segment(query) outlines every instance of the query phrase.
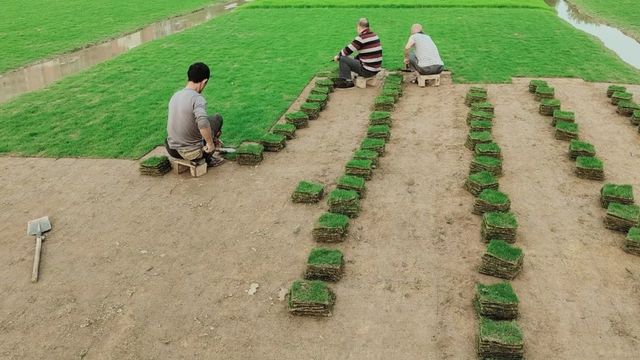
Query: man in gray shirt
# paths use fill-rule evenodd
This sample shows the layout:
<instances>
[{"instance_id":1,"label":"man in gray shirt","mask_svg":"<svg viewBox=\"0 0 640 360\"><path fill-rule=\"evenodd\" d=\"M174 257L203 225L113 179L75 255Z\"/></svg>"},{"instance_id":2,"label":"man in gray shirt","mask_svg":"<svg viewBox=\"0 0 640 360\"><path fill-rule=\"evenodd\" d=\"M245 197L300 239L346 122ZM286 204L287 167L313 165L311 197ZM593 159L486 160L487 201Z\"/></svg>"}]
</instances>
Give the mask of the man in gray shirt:
<instances>
[{"instance_id":1,"label":"man in gray shirt","mask_svg":"<svg viewBox=\"0 0 640 360\"><path fill-rule=\"evenodd\" d=\"M431 37L424 33L422 25L418 24L414 24L411 28L411 34L404 51L404 61L412 70L417 72L422 75L431 75L441 73L444 69L444 64L440 56L437 48Z\"/></svg>"},{"instance_id":2,"label":"man in gray shirt","mask_svg":"<svg viewBox=\"0 0 640 360\"><path fill-rule=\"evenodd\" d=\"M175 93L169 101L167 130L168 134L165 144L168 154L173 157L194 161L204 158L210 167L221 165L224 160L213 155L215 151L221 147L222 143L219 139L222 133L223 118L218 114L211 116L207 115L206 101L201 94L210 79L210 69L205 63L194 63L189 68L187 73L188 82L185 88Z\"/></svg>"}]
</instances>

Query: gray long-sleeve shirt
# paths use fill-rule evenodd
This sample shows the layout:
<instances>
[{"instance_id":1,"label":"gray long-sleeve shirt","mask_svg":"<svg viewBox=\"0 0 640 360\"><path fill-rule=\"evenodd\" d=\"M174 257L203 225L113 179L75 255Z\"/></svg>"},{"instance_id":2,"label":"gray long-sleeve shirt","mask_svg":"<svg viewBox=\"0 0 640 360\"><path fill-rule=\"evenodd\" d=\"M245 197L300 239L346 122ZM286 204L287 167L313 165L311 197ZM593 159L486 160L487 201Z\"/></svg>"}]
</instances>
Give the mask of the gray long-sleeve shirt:
<instances>
[{"instance_id":1,"label":"gray long-sleeve shirt","mask_svg":"<svg viewBox=\"0 0 640 360\"><path fill-rule=\"evenodd\" d=\"M203 96L194 90L185 88L175 93L170 100L168 108L168 119L167 128L168 136L167 141L171 149L193 150L202 147L203 137L198 129L210 128L210 124L207 113L206 102Z\"/></svg>"}]
</instances>

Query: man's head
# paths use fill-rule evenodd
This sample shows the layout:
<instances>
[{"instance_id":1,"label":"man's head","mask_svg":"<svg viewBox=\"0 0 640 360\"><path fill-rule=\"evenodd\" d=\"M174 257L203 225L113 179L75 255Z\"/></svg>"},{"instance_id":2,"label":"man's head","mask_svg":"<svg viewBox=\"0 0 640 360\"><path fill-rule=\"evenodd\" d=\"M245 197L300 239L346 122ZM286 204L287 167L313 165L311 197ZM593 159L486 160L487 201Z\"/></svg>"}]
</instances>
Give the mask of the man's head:
<instances>
[{"instance_id":1,"label":"man's head","mask_svg":"<svg viewBox=\"0 0 640 360\"><path fill-rule=\"evenodd\" d=\"M418 23L414 24L413 24L411 28L411 34L414 34L423 32L423 28L421 24L416 24Z\"/></svg>"},{"instance_id":2,"label":"man's head","mask_svg":"<svg viewBox=\"0 0 640 360\"><path fill-rule=\"evenodd\" d=\"M369 22L367 18L360 18L357 23L357 32L360 33L366 29L368 29L370 26Z\"/></svg>"},{"instance_id":3,"label":"man's head","mask_svg":"<svg viewBox=\"0 0 640 360\"><path fill-rule=\"evenodd\" d=\"M192 83L192 85L198 93L202 92L206 86L210 77L210 70L208 66L203 63L199 62L191 65L188 70L187 74L189 83Z\"/></svg>"}]
</instances>

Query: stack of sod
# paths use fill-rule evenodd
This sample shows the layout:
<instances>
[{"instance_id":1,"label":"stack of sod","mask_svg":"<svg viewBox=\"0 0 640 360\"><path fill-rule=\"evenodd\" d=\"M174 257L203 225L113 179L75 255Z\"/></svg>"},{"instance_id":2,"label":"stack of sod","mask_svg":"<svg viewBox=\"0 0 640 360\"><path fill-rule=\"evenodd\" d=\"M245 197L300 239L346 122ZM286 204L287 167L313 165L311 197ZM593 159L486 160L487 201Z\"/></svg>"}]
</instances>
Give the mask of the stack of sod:
<instances>
[{"instance_id":1,"label":"stack of sod","mask_svg":"<svg viewBox=\"0 0 640 360\"><path fill-rule=\"evenodd\" d=\"M508 212L510 209L510 201L508 195L493 189L486 189L481 192L476 199L474 204L473 213L479 215L490 212Z\"/></svg>"},{"instance_id":2,"label":"stack of sod","mask_svg":"<svg viewBox=\"0 0 640 360\"><path fill-rule=\"evenodd\" d=\"M357 192L360 198L364 198L366 189L365 180L363 177L357 176L348 175L344 175L338 179L337 184L337 188L344 190L351 190Z\"/></svg>"},{"instance_id":3,"label":"stack of sod","mask_svg":"<svg viewBox=\"0 0 640 360\"><path fill-rule=\"evenodd\" d=\"M616 105L618 105L620 101L631 101L633 97L634 96L630 93L626 92L615 92L611 97L611 104Z\"/></svg>"},{"instance_id":4,"label":"stack of sod","mask_svg":"<svg viewBox=\"0 0 640 360\"><path fill-rule=\"evenodd\" d=\"M243 165L256 165L260 163L263 159L263 154L264 148L261 144L249 142L245 142L240 145L237 149L236 153L237 155L236 159L238 164Z\"/></svg>"},{"instance_id":5,"label":"stack of sod","mask_svg":"<svg viewBox=\"0 0 640 360\"><path fill-rule=\"evenodd\" d=\"M324 87L328 89L330 91L328 92L333 92L334 87L334 83L331 79L325 78L320 79L316 80L316 84L315 82L316 87Z\"/></svg>"},{"instance_id":6,"label":"stack of sod","mask_svg":"<svg viewBox=\"0 0 640 360\"><path fill-rule=\"evenodd\" d=\"M475 150L475 145L483 143L489 143L493 141L492 137L491 132L485 131L471 131L468 135L467 140L465 144L466 147L471 150Z\"/></svg>"},{"instance_id":7,"label":"stack of sod","mask_svg":"<svg viewBox=\"0 0 640 360\"><path fill-rule=\"evenodd\" d=\"M486 88L475 86L473 86L469 88L468 92L473 92L486 94L488 93Z\"/></svg>"},{"instance_id":8,"label":"stack of sod","mask_svg":"<svg viewBox=\"0 0 640 360\"><path fill-rule=\"evenodd\" d=\"M481 235L484 242L488 242L491 240L502 240L509 243L515 243L518 224L515 215L509 212L488 212L483 214L483 217L481 227Z\"/></svg>"},{"instance_id":9,"label":"stack of sod","mask_svg":"<svg viewBox=\"0 0 640 360\"><path fill-rule=\"evenodd\" d=\"M353 160L348 161L345 167L345 172L347 175L358 176L363 178L366 180L371 180L373 171L373 164L371 160L357 160L353 159Z\"/></svg>"},{"instance_id":10,"label":"stack of sod","mask_svg":"<svg viewBox=\"0 0 640 360\"><path fill-rule=\"evenodd\" d=\"M386 78L385 80L385 84L388 84L400 86L403 82L404 81L404 77L399 73L389 73Z\"/></svg>"},{"instance_id":11,"label":"stack of sod","mask_svg":"<svg viewBox=\"0 0 640 360\"><path fill-rule=\"evenodd\" d=\"M468 125L471 121L475 120L492 121L495 117L493 113L482 111L477 111L471 110L468 115L467 117L467 121Z\"/></svg>"},{"instance_id":12,"label":"stack of sod","mask_svg":"<svg viewBox=\"0 0 640 360\"><path fill-rule=\"evenodd\" d=\"M585 142L577 140L571 140L569 147L569 157L575 160L578 156L589 157L594 157L596 154L596 149L592 144Z\"/></svg>"},{"instance_id":13,"label":"stack of sod","mask_svg":"<svg viewBox=\"0 0 640 360\"><path fill-rule=\"evenodd\" d=\"M325 86L315 86L311 91L310 93L316 95L327 95L327 97L330 93L330 88Z\"/></svg>"},{"instance_id":14,"label":"stack of sod","mask_svg":"<svg viewBox=\"0 0 640 360\"><path fill-rule=\"evenodd\" d=\"M555 95L555 90L553 87L545 86L540 86L536 88L535 96L535 100L540 101L544 99L553 99Z\"/></svg>"},{"instance_id":15,"label":"stack of sod","mask_svg":"<svg viewBox=\"0 0 640 360\"><path fill-rule=\"evenodd\" d=\"M470 167L470 174L477 173L482 171L486 171L490 173L495 176L500 176L502 173L502 160L494 157L484 156L474 156L471 162Z\"/></svg>"},{"instance_id":16,"label":"stack of sod","mask_svg":"<svg viewBox=\"0 0 640 360\"><path fill-rule=\"evenodd\" d=\"M490 173L486 171L482 171L477 173L469 175L466 181L464 186L469 192L475 196L479 195L482 191L486 189L490 189L497 190L499 186L498 180Z\"/></svg>"},{"instance_id":17,"label":"stack of sod","mask_svg":"<svg viewBox=\"0 0 640 360\"><path fill-rule=\"evenodd\" d=\"M548 83L546 81L540 80L531 80L529 84L529 92L533 94L537 93L536 92L538 87L548 87Z\"/></svg>"},{"instance_id":18,"label":"stack of sod","mask_svg":"<svg viewBox=\"0 0 640 360\"><path fill-rule=\"evenodd\" d=\"M357 150L354 152L353 159L356 160L370 160L372 163L372 167L375 168L378 164L379 153L375 151L369 150L364 150L360 149L362 150Z\"/></svg>"},{"instance_id":19,"label":"stack of sod","mask_svg":"<svg viewBox=\"0 0 640 360\"><path fill-rule=\"evenodd\" d=\"M471 91L467 93L465 100L465 104L470 107L474 104L476 103L485 102L487 101L487 95L486 91L483 92L475 90L471 90Z\"/></svg>"},{"instance_id":20,"label":"stack of sod","mask_svg":"<svg viewBox=\"0 0 640 360\"><path fill-rule=\"evenodd\" d=\"M609 204L613 202L625 205L629 205L634 204L634 197L632 185L621 185L613 184L609 183L604 185L601 189L601 206L604 208L608 208Z\"/></svg>"},{"instance_id":21,"label":"stack of sod","mask_svg":"<svg viewBox=\"0 0 640 360\"><path fill-rule=\"evenodd\" d=\"M324 110L328 101L328 95L314 94L310 94L307 98L307 102L312 103L319 103L322 111L323 110Z\"/></svg>"},{"instance_id":22,"label":"stack of sod","mask_svg":"<svg viewBox=\"0 0 640 360\"><path fill-rule=\"evenodd\" d=\"M286 123L294 125L297 129L301 128L305 128L308 127L308 123L309 119L308 115L304 112L302 111L299 111L295 112L289 113L285 115Z\"/></svg>"},{"instance_id":23,"label":"stack of sod","mask_svg":"<svg viewBox=\"0 0 640 360\"><path fill-rule=\"evenodd\" d=\"M475 155L484 156L489 156L497 158L502 158L500 146L497 143L493 142L488 142L490 143L485 143L477 144L475 147Z\"/></svg>"},{"instance_id":24,"label":"stack of sod","mask_svg":"<svg viewBox=\"0 0 640 360\"><path fill-rule=\"evenodd\" d=\"M260 142L263 146L265 151L273 152L277 152L283 149L286 145L286 138L284 135L272 133L266 133L260 140Z\"/></svg>"},{"instance_id":25,"label":"stack of sod","mask_svg":"<svg viewBox=\"0 0 640 360\"><path fill-rule=\"evenodd\" d=\"M332 290L324 282L315 280L308 281L298 280L292 284L289 292L288 311L294 315L321 316L331 316L333 306L335 302L335 296Z\"/></svg>"},{"instance_id":26,"label":"stack of sod","mask_svg":"<svg viewBox=\"0 0 640 360\"><path fill-rule=\"evenodd\" d=\"M337 77L338 75L338 69L336 68L329 68L327 69L318 71L316 74L316 77L321 78L328 78Z\"/></svg>"},{"instance_id":27,"label":"stack of sod","mask_svg":"<svg viewBox=\"0 0 640 360\"><path fill-rule=\"evenodd\" d=\"M139 170L142 175L155 176L162 176L167 173L171 171L171 164L167 156L152 156L142 161L139 166Z\"/></svg>"},{"instance_id":28,"label":"stack of sod","mask_svg":"<svg viewBox=\"0 0 640 360\"><path fill-rule=\"evenodd\" d=\"M631 124L636 126L640 125L640 110L634 110L631 116L630 120Z\"/></svg>"},{"instance_id":29,"label":"stack of sod","mask_svg":"<svg viewBox=\"0 0 640 360\"><path fill-rule=\"evenodd\" d=\"M375 111L370 114L369 118L370 122L370 125L386 125L391 126L392 123L391 114L390 112Z\"/></svg>"},{"instance_id":30,"label":"stack of sod","mask_svg":"<svg viewBox=\"0 0 640 360\"><path fill-rule=\"evenodd\" d=\"M403 93L402 85L400 84L396 84L385 82L382 89L383 91L392 90L395 92L397 92L400 97L402 97Z\"/></svg>"},{"instance_id":31,"label":"stack of sod","mask_svg":"<svg viewBox=\"0 0 640 360\"><path fill-rule=\"evenodd\" d=\"M307 114L309 120L313 120L317 119L321 110L321 104L319 103L309 102L305 102L300 106L300 110Z\"/></svg>"},{"instance_id":32,"label":"stack of sod","mask_svg":"<svg viewBox=\"0 0 640 360\"><path fill-rule=\"evenodd\" d=\"M373 125L368 127L367 132L367 137L372 138L383 139L387 142L389 140L391 135L390 128L388 125Z\"/></svg>"},{"instance_id":33,"label":"stack of sod","mask_svg":"<svg viewBox=\"0 0 640 360\"><path fill-rule=\"evenodd\" d=\"M361 145L360 150L368 150L377 152L379 156L383 156L385 151L385 141L382 139L365 138L362 142Z\"/></svg>"},{"instance_id":34,"label":"stack of sod","mask_svg":"<svg viewBox=\"0 0 640 360\"><path fill-rule=\"evenodd\" d=\"M305 181L301 181L296 188L292 195L292 201L295 203L315 203L319 202L322 198L324 194L324 186L323 184Z\"/></svg>"},{"instance_id":35,"label":"stack of sod","mask_svg":"<svg viewBox=\"0 0 640 360\"><path fill-rule=\"evenodd\" d=\"M555 112L554 110L552 124L554 127L558 121L571 122L575 122L575 112L557 110Z\"/></svg>"},{"instance_id":36,"label":"stack of sod","mask_svg":"<svg viewBox=\"0 0 640 360\"><path fill-rule=\"evenodd\" d=\"M559 121L555 125L555 139L560 140L568 141L574 139L578 139L579 135L579 125L573 122Z\"/></svg>"},{"instance_id":37,"label":"stack of sod","mask_svg":"<svg viewBox=\"0 0 640 360\"><path fill-rule=\"evenodd\" d=\"M515 360L524 359L524 342L522 332L515 321L497 321L486 318L481 318L480 321L478 343L478 358L485 360L502 359Z\"/></svg>"},{"instance_id":38,"label":"stack of sod","mask_svg":"<svg viewBox=\"0 0 640 360\"><path fill-rule=\"evenodd\" d=\"M311 252L308 258L306 271L305 272L305 280L307 280L339 281L343 273L343 255L341 251L336 249L318 248L314 248Z\"/></svg>"},{"instance_id":39,"label":"stack of sod","mask_svg":"<svg viewBox=\"0 0 640 360\"><path fill-rule=\"evenodd\" d=\"M623 248L625 252L638 256L640 256L640 227L633 227L628 231Z\"/></svg>"},{"instance_id":40,"label":"stack of sod","mask_svg":"<svg viewBox=\"0 0 640 360\"><path fill-rule=\"evenodd\" d=\"M383 88L381 94L379 95L386 97L390 97L394 99L394 103L398 101L401 95L400 90L397 88L389 87L391 88Z\"/></svg>"},{"instance_id":41,"label":"stack of sod","mask_svg":"<svg viewBox=\"0 0 640 360\"><path fill-rule=\"evenodd\" d=\"M377 96L374 101L374 111L383 111L390 112L394 110L395 106L394 104L395 102L393 97L383 96Z\"/></svg>"},{"instance_id":42,"label":"stack of sod","mask_svg":"<svg viewBox=\"0 0 640 360\"><path fill-rule=\"evenodd\" d=\"M487 132L491 131L493 126L493 122L489 121L477 120L472 120L474 121L470 121L469 126L470 124L470 131L474 132L478 132L487 131Z\"/></svg>"},{"instance_id":43,"label":"stack of sod","mask_svg":"<svg viewBox=\"0 0 640 360\"><path fill-rule=\"evenodd\" d=\"M329 243L342 242L348 233L349 224L349 220L347 216L328 212L322 215L318 220L312 232L313 239L318 242Z\"/></svg>"},{"instance_id":44,"label":"stack of sod","mask_svg":"<svg viewBox=\"0 0 640 360\"><path fill-rule=\"evenodd\" d=\"M554 99L543 99L540 104L539 109L539 113L542 115L548 116L552 116L555 110L560 110L561 106L561 104L560 100Z\"/></svg>"},{"instance_id":45,"label":"stack of sod","mask_svg":"<svg viewBox=\"0 0 640 360\"><path fill-rule=\"evenodd\" d=\"M295 138L296 126L292 124L287 123L285 124L277 124L272 128L272 132L275 134L283 135L288 140Z\"/></svg>"},{"instance_id":46,"label":"stack of sod","mask_svg":"<svg viewBox=\"0 0 640 360\"><path fill-rule=\"evenodd\" d=\"M628 88L621 86L616 85L612 85L608 87L607 92L607 97L611 98L615 92L626 92Z\"/></svg>"},{"instance_id":47,"label":"stack of sod","mask_svg":"<svg viewBox=\"0 0 640 360\"><path fill-rule=\"evenodd\" d=\"M593 157L578 156L576 159L576 175L580 178L594 180L604 180L604 168L603 163L599 158Z\"/></svg>"},{"instance_id":48,"label":"stack of sod","mask_svg":"<svg viewBox=\"0 0 640 360\"><path fill-rule=\"evenodd\" d=\"M617 108L616 112L621 115L629 117L633 115L634 112L640 110L640 105L632 101L628 101L624 100L619 102Z\"/></svg>"},{"instance_id":49,"label":"stack of sod","mask_svg":"<svg viewBox=\"0 0 640 360\"><path fill-rule=\"evenodd\" d=\"M505 282L489 285L485 285L480 283L476 285L476 292L474 300L474 305L479 316L499 320L512 320L518 317L518 308L519 300L510 284Z\"/></svg>"},{"instance_id":50,"label":"stack of sod","mask_svg":"<svg viewBox=\"0 0 640 360\"><path fill-rule=\"evenodd\" d=\"M513 279L518 275L522 268L524 255L521 249L510 245L504 241L500 240L491 240L482 258L482 262L479 268L479 272L483 274L509 280Z\"/></svg>"},{"instance_id":51,"label":"stack of sod","mask_svg":"<svg viewBox=\"0 0 640 360\"><path fill-rule=\"evenodd\" d=\"M471 105L471 111L481 111L490 113L494 114L494 106L489 102L478 102Z\"/></svg>"},{"instance_id":52,"label":"stack of sod","mask_svg":"<svg viewBox=\"0 0 640 360\"><path fill-rule=\"evenodd\" d=\"M360 210L360 204L359 197L357 192L351 190L335 189L330 194L328 198L329 211L333 213L346 215L351 218L356 218Z\"/></svg>"},{"instance_id":53,"label":"stack of sod","mask_svg":"<svg viewBox=\"0 0 640 360\"><path fill-rule=\"evenodd\" d=\"M623 232L627 232L630 228L639 226L640 218L640 207L633 205L628 205L612 202L608 205L606 216L604 221L605 227L609 229Z\"/></svg>"}]
</instances>

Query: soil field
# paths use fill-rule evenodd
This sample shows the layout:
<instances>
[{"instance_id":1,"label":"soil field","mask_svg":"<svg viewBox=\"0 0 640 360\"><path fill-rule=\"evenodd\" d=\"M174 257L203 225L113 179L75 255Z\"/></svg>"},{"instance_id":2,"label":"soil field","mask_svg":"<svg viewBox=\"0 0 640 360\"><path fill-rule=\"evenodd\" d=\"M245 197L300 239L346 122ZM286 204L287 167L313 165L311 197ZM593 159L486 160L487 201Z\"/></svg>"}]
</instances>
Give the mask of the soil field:
<instances>
[{"instance_id":1,"label":"soil field","mask_svg":"<svg viewBox=\"0 0 640 360\"><path fill-rule=\"evenodd\" d=\"M302 275L307 255L312 248L311 231L314 222L327 208L326 204L304 205L291 203L290 196L299 180L316 180L332 186L366 131L368 114L378 89L336 91L325 111L279 154L269 154L259 167L242 167L230 162L199 179L169 174L160 179L139 176L136 162L121 160L0 158L0 334L0 358L7 359L265 359L474 359L477 321L471 304L475 281L496 281L475 271L485 247L480 241L480 218L471 214L473 196L462 189L472 154L463 146L467 132L464 96L469 86L444 83L441 87L422 89L408 85L394 115L393 136L368 188L359 217L351 222L352 230L347 242L337 246L345 252L346 276L332 287L338 296L333 318L321 319L297 318L287 314L281 291ZM521 301L520 326L524 329L527 359L634 359L640 350L640 260L619 249L623 235L604 229L598 197L601 183L578 179L566 154L568 144L554 139L549 118L538 116L534 99L527 91L527 79L516 79L512 85L489 85L489 99L497 107L494 134L504 153L504 170L500 188L510 195L520 226L518 243L525 251L524 272L512 283ZM582 137L596 145L609 181L640 185L640 134L606 102L605 84L549 79L565 109L575 110ZM29 283L34 239L24 234L27 220L49 214L54 228L45 241L40 283ZM246 293L252 283L261 285L254 296ZM640 97L640 86L630 86L631 92Z\"/></svg>"}]
</instances>

